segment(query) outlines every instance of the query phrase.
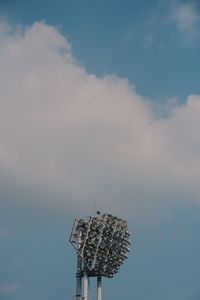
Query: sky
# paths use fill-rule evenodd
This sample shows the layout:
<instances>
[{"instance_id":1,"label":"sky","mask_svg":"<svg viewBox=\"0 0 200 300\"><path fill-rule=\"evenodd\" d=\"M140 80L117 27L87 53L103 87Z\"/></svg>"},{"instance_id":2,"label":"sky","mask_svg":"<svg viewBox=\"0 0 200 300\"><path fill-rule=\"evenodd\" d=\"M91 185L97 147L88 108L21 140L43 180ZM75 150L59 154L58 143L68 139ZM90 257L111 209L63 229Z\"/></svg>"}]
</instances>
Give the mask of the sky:
<instances>
[{"instance_id":1,"label":"sky","mask_svg":"<svg viewBox=\"0 0 200 300\"><path fill-rule=\"evenodd\" d=\"M74 299L76 255L68 240L74 219L93 214L97 209L127 219L132 236L131 252L120 271L113 279L103 279L103 299L119 300L125 298L143 300L147 298L151 300L200 300L199 278L200 274L200 241L198 237L200 228L200 135L198 130L200 126L199 52L200 48L200 6L198 1L158 1L80 0L34 1L0 0L0 296L0 300L65 299ZM95 287L94 279L91 284Z\"/></svg>"}]
</instances>

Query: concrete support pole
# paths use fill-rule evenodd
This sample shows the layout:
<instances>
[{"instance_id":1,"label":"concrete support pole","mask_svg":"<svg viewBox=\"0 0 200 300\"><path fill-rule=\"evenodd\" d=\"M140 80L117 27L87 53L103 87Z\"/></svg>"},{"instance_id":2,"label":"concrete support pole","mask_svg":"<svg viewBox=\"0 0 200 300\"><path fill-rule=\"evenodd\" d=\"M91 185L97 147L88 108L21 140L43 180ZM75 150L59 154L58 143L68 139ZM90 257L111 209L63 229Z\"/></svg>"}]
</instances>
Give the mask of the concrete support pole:
<instances>
[{"instance_id":1,"label":"concrete support pole","mask_svg":"<svg viewBox=\"0 0 200 300\"><path fill-rule=\"evenodd\" d=\"M77 254L77 266L76 281L76 300L80 300L82 297L82 279L81 275L82 269L82 261L81 257Z\"/></svg>"},{"instance_id":2,"label":"concrete support pole","mask_svg":"<svg viewBox=\"0 0 200 300\"><path fill-rule=\"evenodd\" d=\"M83 279L83 298L84 300L88 300L88 275L86 270L84 270Z\"/></svg>"},{"instance_id":3,"label":"concrete support pole","mask_svg":"<svg viewBox=\"0 0 200 300\"><path fill-rule=\"evenodd\" d=\"M102 300L102 277L98 276L97 279L97 300Z\"/></svg>"}]
</instances>

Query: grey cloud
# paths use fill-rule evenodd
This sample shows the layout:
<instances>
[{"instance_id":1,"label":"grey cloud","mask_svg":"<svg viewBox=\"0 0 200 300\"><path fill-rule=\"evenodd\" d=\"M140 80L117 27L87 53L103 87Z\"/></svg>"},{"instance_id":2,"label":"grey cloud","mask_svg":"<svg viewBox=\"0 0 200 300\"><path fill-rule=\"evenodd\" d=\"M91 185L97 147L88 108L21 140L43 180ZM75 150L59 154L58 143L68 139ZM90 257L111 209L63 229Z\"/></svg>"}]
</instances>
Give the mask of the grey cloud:
<instances>
[{"instance_id":1,"label":"grey cloud","mask_svg":"<svg viewBox=\"0 0 200 300\"><path fill-rule=\"evenodd\" d=\"M172 19L176 24L179 31L186 36L187 40L193 38L196 34L197 27L199 24L200 17L198 9L196 3L198 2L194 1L189 1L185 2L179 1L172 1L172 13L171 15Z\"/></svg>"},{"instance_id":2,"label":"grey cloud","mask_svg":"<svg viewBox=\"0 0 200 300\"><path fill-rule=\"evenodd\" d=\"M14 293L19 289L21 288L22 284L19 282L14 282L16 283L12 283L1 285L0 286L0 295L9 295Z\"/></svg>"},{"instance_id":3,"label":"grey cloud","mask_svg":"<svg viewBox=\"0 0 200 300\"><path fill-rule=\"evenodd\" d=\"M0 228L0 240L8 238L11 234L11 230L7 228Z\"/></svg>"}]
</instances>

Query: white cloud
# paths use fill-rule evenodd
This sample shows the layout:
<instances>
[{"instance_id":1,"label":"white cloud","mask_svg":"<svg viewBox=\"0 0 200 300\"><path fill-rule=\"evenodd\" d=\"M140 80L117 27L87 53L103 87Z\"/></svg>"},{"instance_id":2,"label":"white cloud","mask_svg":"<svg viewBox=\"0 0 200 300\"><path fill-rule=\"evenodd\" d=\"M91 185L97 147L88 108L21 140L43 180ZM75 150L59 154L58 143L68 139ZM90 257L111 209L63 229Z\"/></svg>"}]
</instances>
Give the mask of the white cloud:
<instances>
[{"instance_id":1,"label":"white cloud","mask_svg":"<svg viewBox=\"0 0 200 300\"><path fill-rule=\"evenodd\" d=\"M196 32L197 26L199 23L199 15L196 5L195 7L195 2L191 1L189 1L185 3L174 1L173 0L172 13L172 17L175 22L176 22L178 30L185 35L189 39L193 38Z\"/></svg>"},{"instance_id":2,"label":"white cloud","mask_svg":"<svg viewBox=\"0 0 200 300\"><path fill-rule=\"evenodd\" d=\"M22 284L19 282L15 282L17 283L13 283L2 285L0 285L0 295L9 295L14 293L19 289L21 288Z\"/></svg>"},{"instance_id":3,"label":"white cloud","mask_svg":"<svg viewBox=\"0 0 200 300\"><path fill-rule=\"evenodd\" d=\"M1 183L12 191L17 186L21 194L28 190L26 198L46 199L58 206L86 214L96 201L98 209L111 210L116 213L127 214L144 219L154 214L159 209L164 209L174 201L199 201L200 191L198 180L200 173L200 142L199 130L200 96L190 96L186 104L180 107L172 106L171 117L160 119L156 118L148 101L138 94L128 80L109 75L99 78L89 73L76 62L71 52L69 43L56 29L41 22L37 22L25 30L17 30L14 34L6 32L0 36L0 89L1 93L0 104L0 170ZM19 199L20 195L15 194L13 199Z\"/></svg>"}]
</instances>

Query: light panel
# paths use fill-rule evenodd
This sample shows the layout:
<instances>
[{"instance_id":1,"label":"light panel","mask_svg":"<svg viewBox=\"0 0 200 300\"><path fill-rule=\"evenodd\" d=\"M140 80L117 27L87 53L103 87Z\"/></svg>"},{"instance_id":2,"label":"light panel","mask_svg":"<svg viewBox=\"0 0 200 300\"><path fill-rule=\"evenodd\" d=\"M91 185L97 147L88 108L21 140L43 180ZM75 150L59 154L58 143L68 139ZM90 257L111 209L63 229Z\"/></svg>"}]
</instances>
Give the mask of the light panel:
<instances>
[{"instance_id":1,"label":"light panel","mask_svg":"<svg viewBox=\"0 0 200 300\"><path fill-rule=\"evenodd\" d=\"M119 272L120 267L124 261L128 257L129 247L131 243L129 239L130 235L127 225L127 221L119 218L110 214L99 214L83 219L75 220L70 238L70 242L72 243L78 254L82 259L85 265L90 272L91 276L98 276L113 277L115 273Z\"/></svg>"}]
</instances>

